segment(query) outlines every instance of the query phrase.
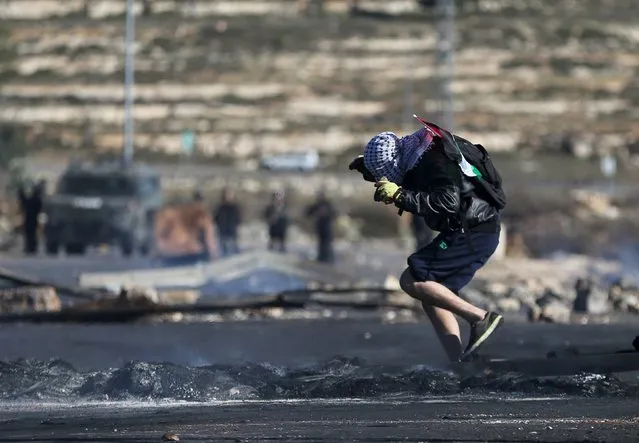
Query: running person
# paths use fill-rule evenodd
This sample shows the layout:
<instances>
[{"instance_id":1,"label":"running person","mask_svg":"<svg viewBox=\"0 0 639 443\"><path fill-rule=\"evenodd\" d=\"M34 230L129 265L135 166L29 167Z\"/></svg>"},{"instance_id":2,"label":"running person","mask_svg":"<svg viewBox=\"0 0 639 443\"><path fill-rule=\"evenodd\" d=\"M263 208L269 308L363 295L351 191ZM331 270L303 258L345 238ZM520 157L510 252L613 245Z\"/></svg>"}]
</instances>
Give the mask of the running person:
<instances>
[{"instance_id":1,"label":"running person","mask_svg":"<svg viewBox=\"0 0 639 443\"><path fill-rule=\"evenodd\" d=\"M348 168L359 171L367 181L375 182L374 200L393 205L399 209L423 217L429 227L440 233L432 242L418 250L408 258L408 267L400 278L401 287L410 296L420 301L432 323L450 361L457 361L471 356L504 321L500 314L486 311L469 303L458 296L459 291L469 283L478 269L486 263L498 246L500 229L500 210L486 198L480 198L469 178L463 171L465 166L471 167L462 156L459 164L445 152L446 139L438 136L438 127L433 125L434 132L427 126L411 135L400 138L391 132L383 132L372 138L367 145L364 153L351 162ZM463 352L459 325L454 314L470 323L470 338ZM454 140L462 140L446 132Z\"/></svg>"}]
</instances>

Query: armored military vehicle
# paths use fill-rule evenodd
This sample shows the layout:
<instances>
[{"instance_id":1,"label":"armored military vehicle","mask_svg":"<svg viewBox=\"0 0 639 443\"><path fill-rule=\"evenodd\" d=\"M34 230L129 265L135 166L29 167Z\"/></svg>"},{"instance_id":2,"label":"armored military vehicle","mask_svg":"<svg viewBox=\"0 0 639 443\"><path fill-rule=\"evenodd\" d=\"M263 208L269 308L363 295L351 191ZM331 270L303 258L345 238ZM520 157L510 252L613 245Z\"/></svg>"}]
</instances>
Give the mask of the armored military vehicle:
<instances>
[{"instance_id":1,"label":"armored military vehicle","mask_svg":"<svg viewBox=\"0 0 639 443\"><path fill-rule=\"evenodd\" d=\"M152 169L143 165L133 165L125 167L120 162L108 163L71 164L62 175L58 182L56 192L45 201L45 212L47 219L44 231L46 242L46 252L51 255L56 255L62 246L68 254L84 254L88 246L103 245L119 246L124 256L130 256L136 251L145 256L151 249L154 236L153 227L154 213L164 203L158 174Z\"/></svg>"}]
</instances>

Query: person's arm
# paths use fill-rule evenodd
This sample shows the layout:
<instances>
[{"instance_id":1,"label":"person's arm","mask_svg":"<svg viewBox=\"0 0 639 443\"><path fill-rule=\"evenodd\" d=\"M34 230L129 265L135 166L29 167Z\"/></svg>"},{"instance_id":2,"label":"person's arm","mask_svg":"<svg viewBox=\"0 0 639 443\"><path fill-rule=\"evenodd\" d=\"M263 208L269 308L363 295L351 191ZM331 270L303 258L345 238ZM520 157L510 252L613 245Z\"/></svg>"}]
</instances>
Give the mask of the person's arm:
<instances>
[{"instance_id":1,"label":"person's arm","mask_svg":"<svg viewBox=\"0 0 639 443\"><path fill-rule=\"evenodd\" d=\"M434 177L432 177L428 191L419 191L402 188L395 200L395 204L399 209L428 218L435 216L438 217L455 215L459 212L461 200L461 174L456 164L449 162L443 162L432 169L440 172Z\"/></svg>"}]
</instances>

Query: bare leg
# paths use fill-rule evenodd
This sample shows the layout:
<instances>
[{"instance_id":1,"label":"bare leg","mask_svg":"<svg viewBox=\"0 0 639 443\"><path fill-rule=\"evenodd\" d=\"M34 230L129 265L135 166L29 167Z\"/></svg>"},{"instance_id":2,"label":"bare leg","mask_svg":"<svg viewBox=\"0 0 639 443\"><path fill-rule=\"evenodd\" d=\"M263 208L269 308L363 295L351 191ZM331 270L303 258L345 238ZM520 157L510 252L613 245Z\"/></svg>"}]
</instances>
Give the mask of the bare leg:
<instances>
[{"instance_id":1,"label":"bare leg","mask_svg":"<svg viewBox=\"0 0 639 443\"><path fill-rule=\"evenodd\" d=\"M486 311L482 310L463 300L447 288L437 282L417 282L407 269L401 276L400 283L403 290L410 296L421 301L424 309L429 318L448 357L452 361L458 361L462 353L462 344L459 325L453 313L463 318L471 324L484 318Z\"/></svg>"},{"instance_id":2,"label":"bare leg","mask_svg":"<svg viewBox=\"0 0 639 443\"><path fill-rule=\"evenodd\" d=\"M462 345L459 325L454 315L450 312L444 309L433 306L422 302L422 305L431 322L446 353L450 361L458 361L462 353Z\"/></svg>"},{"instance_id":3,"label":"bare leg","mask_svg":"<svg viewBox=\"0 0 639 443\"><path fill-rule=\"evenodd\" d=\"M488 312L475 306L464 300L444 286L434 281L419 282L414 279L407 269L402 275L400 282L402 289L412 297L417 299L428 305L440 307L457 315L471 324L483 319Z\"/></svg>"}]
</instances>

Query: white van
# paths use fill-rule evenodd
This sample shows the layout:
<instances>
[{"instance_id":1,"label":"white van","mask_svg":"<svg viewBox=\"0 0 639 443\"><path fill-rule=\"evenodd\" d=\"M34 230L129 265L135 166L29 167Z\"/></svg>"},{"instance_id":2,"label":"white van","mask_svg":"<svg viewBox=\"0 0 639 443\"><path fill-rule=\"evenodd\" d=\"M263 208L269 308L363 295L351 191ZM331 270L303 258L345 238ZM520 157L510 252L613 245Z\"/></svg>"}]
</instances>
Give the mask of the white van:
<instances>
[{"instance_id":1,"label":"white van","mask_svg":"<svg viewBox=\"0 0 639 443\"><path fill-rule=\"evenodd\" d=\"M276 154L263 157L260 164L263 169L285 171L311 171L317 169L319 166L319 156L317 152L313 150L308 150L310 151L292 153Z\"/></svg>"}]
</instances>

